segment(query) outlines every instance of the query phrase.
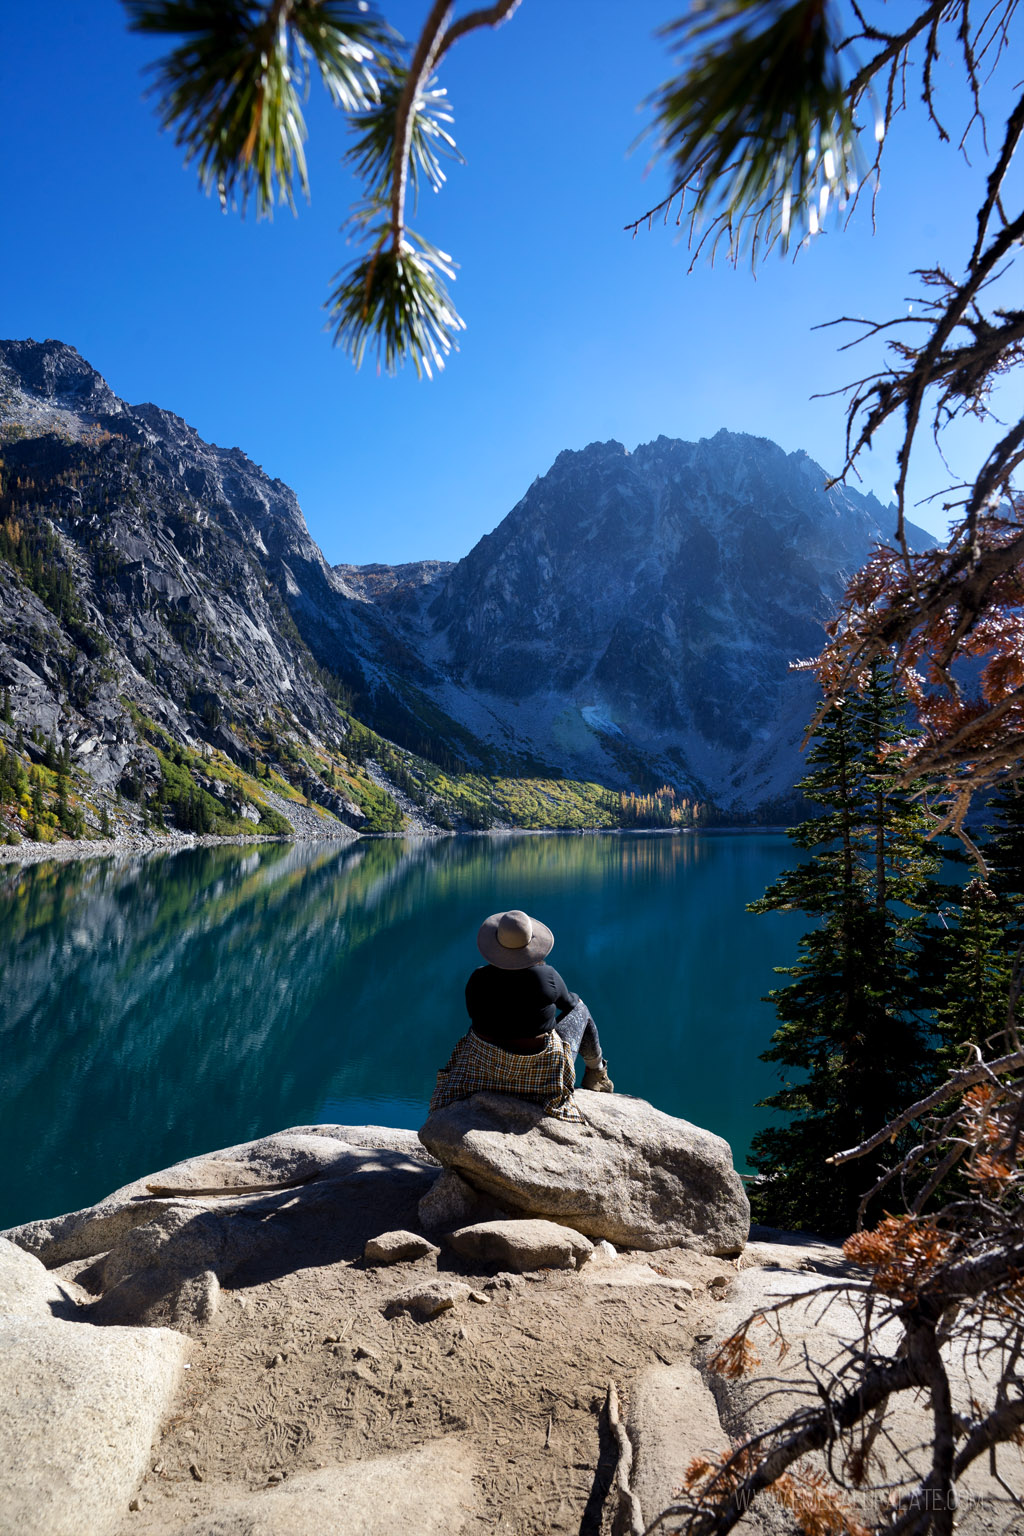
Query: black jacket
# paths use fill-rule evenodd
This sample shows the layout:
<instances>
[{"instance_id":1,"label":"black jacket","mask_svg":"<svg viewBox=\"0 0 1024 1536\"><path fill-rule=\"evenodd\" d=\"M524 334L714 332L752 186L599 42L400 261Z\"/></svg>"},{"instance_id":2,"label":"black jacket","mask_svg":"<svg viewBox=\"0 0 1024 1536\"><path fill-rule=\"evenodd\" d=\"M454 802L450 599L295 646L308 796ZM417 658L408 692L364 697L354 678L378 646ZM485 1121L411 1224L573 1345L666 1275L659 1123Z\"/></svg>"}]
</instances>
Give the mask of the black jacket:
<instances>
[{"instance_id":1,"label":"black jacket","mask_svg":"<svg viewBox=\"0 0 1024 1536\"><path fill-rule=\"evenodd\" d=\"M543 963L518 970L506 970L488 964L473 971L466 986L466 1006L474 1027L498 1044L505 1038L511 1039L534 1036L549 1031L557 1018L563 1017L578 1003L578 997L569 991L559 973L551 966Z\"/></svg>"}]
</instances>

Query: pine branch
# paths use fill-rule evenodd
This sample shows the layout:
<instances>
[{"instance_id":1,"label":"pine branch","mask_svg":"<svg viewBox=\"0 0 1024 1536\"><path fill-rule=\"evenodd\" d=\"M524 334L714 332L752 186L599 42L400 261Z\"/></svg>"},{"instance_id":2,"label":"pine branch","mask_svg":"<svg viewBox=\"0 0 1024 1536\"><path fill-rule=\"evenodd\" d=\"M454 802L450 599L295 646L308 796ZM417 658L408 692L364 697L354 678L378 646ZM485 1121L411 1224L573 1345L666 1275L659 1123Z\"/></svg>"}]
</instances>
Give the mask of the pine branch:
<instances>
[{"instance_id":1,"label":"pine branch","mask_svg":"<svg viewBox=\"0 0 1024 1536\"><path fill-rule=\"evenodd\" d=\"M791 1467L807 1454L822 1450L837 1434L862 1422L898 1392L925 1385L920 1365L907 1358L866 1369L856 1387L822 1409L802 1412L778 1427L780 1438L762 1458L754 1472L742 1479L724 1501L710 1509L698 1507L686 1527L688 1536L725 1536L745 1517L757 1495L769 1489ZM764 1433L738 1449L702 1493L702 1504L714 1495L716 1483L748 1449L766 1440ZM648 1528L654 1532L665 1519L688 1510L672 1504Z\"/></svg>"},{"instance_id":2,"label":"pine branch","mask_svg":"<svg viewBox=\"0 0 1024 1536\"><path fill-rule=\"evenodd\" d=\"M410 145L412 107L418 91L433 72L445 30L454 8L454 0L435 0L423 28L406 75L405 85L396 109L390 195L391 224L390 231L392 250L396 255L401 249L405 231L404 212Z\"/></svg>"},{"instance_id":3,"label":"pine branch","mask_svg":"<svg viewBox=\"0 0 1024 1536\"><path fill-rule=\"evenodd\" d=\"M163 125L173 129L187 161L198 161L201 186L244 208L252 195L259 215L270 215L276 200L294 206L294 184L309 196L302 103L314 65L334 101L355 124L358 139L345 158L364 182L365 196L348 223L365 252L339 274L327 305L338 343L344 344L358 367L370 342L376 342L378 359L391 373L408 358L422 375L441 368L462 325L445 283L455 275L451 259L407 227L408 193L422 174L436 190L444 181L439 156L458 158L444 91L431 83L435 65L459 39L481 28L498 26L515 12L521 0L503 0L454 20L455 0L434 0L407 66L400 40L358 0L154 0L124 0L133 30L152 35L185 37L155 67Z\"/></svg>"},{"instance_id":4,"label":"pine branch","mask_svg":"<svg viewBox=\"0 0 1024 1536\"><path fill-rule=\"evenodd\" d=\"M442 44L439 57L446 53L459 38L474 30L485 27L497 27L509 19L519 7L521 0L497 0L497 3L470 13L454 23L447 31Z\"/></svg>"},{"instance_id":5,"label":"pine branch","mask_svg":"<svg viewBox=\"0 0 1024 1536\"><path fill-rule=\"evenodd\" d=\"M443 177L427 140L441 138L448 153L458 154L450 134L441 129L436 92L429 87L435 67L457 39L479 28L497 26L514 12L521 0L501 0L490 8L478 10L453 23L454 0L434 0L407 69L395 71L401 83L390 122L382 112L373 139L367 132L349 158L372 174L387 167L387 189L379 178L356 222L371 233L371 253L336 275L339 281L326 306L335 325L335 343L345 345L358 368L370 338L377 340L378 357L390 373L410 357L419 375L441 369L464 323L455 309L443 279L455 277L452 259L410 231L405 223L408 188L421 166L436 188Z\"/></svg>"},{"instance_id":6,"label":"pine branch","mask_svg":"<svg viewBox=\"0 0 1024 1536\"><path fill-rule=\"evenodd\" d=\"M348 113L365 110L378 96L373 63L387 40L387 31L377 17L352 0L270 0L261 7L242 0L123 0L132 30L150 36L177 36L185 39L151 67L163 127L171 129L187 163L196 161L203 190L216 190L225 208L234 199L243 210L252 195L259 216L270 215L277 200L294 207L294 181L307 198L309 189L304 147L307 132L302 107L314 66L335 103Z\"/></svg>"}]
</instances>

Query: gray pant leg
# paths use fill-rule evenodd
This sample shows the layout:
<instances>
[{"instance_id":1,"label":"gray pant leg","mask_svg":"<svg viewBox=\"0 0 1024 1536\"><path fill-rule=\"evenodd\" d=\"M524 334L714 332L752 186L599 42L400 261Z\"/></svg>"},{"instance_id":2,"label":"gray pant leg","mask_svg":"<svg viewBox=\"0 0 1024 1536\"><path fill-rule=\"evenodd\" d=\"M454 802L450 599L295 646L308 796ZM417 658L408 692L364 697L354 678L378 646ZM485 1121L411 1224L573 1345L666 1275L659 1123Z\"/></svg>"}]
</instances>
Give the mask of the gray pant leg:
<instances>
[{"instance_id":1,"label":"gray pant leg","mask_svg":"<svg viewBox=\"0 0 1024 1536\"><path fill-rule=\"evenodd\" d=\"M579 998L574 1008L554 1025L555 1031L569 1044L573 1051L581 1055L586 1066L596 1067L602 1065L604 1060L596 1026L583 1000Z\"/></svg>"}]
</instances>

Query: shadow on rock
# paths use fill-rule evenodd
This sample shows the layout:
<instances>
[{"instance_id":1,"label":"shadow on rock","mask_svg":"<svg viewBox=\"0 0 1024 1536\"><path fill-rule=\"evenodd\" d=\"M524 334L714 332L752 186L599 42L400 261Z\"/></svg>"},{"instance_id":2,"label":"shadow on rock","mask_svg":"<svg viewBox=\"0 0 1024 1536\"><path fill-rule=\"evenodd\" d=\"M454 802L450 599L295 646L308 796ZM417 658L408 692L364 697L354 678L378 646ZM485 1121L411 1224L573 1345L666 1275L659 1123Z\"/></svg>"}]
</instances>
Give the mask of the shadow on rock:
<instances>
[{"instance_id":1,"label":"shadow on rock","mask_svg":"<svg viewBox=\"0 0 1024 1536\"><path fill-rule=\"evenodd\" d=\"M436 1170L391 1150L347 1150L334 1169L328 1167L311 1183L276 1193L219 1200L169 1199L143 1224L129 1228L80 1279L100 1298L86 1310L90 1322L170 1327L189 1333L199 1331L216 1314L221 1288L228 1281L234 1289L260 1285L294 1271L360 1259L368 1239L379 1234L383 1226L406 1226L415 1221L417 1203L436 1176Z\"/></svg>"}]
</instances>

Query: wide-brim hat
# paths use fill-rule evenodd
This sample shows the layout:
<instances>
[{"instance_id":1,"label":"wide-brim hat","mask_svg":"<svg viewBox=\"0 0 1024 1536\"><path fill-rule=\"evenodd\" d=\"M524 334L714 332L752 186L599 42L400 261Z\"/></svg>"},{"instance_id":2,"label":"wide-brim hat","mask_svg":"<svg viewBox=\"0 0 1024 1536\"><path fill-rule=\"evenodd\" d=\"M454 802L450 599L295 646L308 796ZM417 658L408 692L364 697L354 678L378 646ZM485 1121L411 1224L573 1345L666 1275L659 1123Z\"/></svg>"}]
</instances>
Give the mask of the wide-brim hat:
<instances>
[{"instance_id":1,"label":"wide-brim hat","mask_svg":"<svg viewBox=\"0 0 1024 1536\"><path fill-rule=\"evenodd\" d=\"M499 968L512 970L529 967L544 959L553 947L554 938L550 929L521 910L513 910L492 914L482 923L477 936L477 945L480 952L489 963Z\"/></svg>"}]
</instances>

